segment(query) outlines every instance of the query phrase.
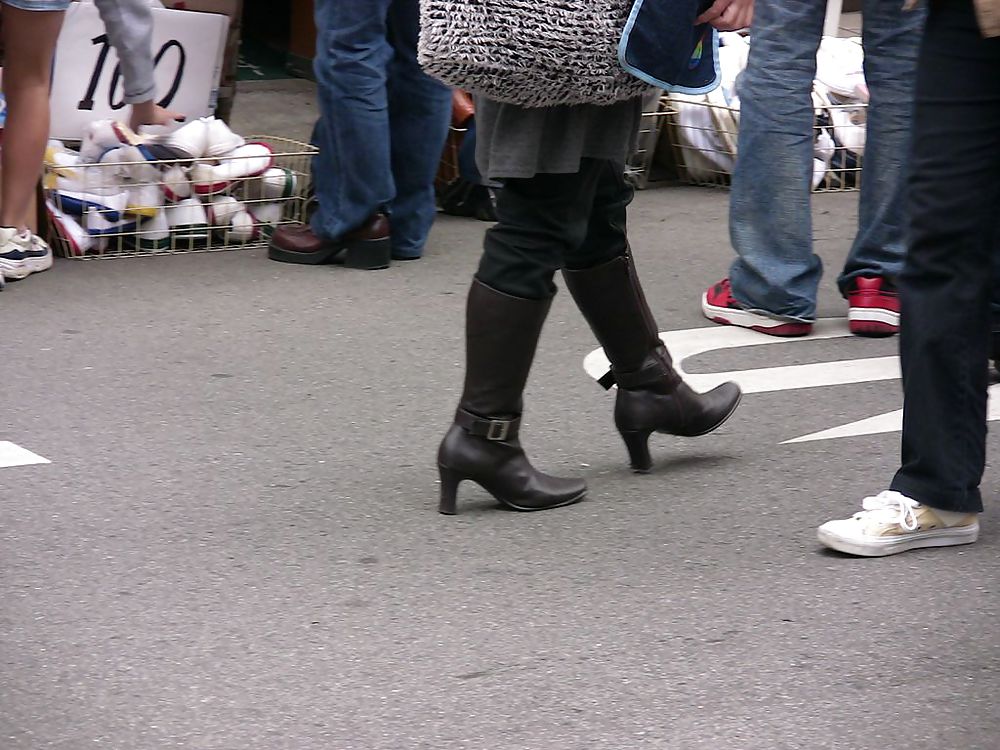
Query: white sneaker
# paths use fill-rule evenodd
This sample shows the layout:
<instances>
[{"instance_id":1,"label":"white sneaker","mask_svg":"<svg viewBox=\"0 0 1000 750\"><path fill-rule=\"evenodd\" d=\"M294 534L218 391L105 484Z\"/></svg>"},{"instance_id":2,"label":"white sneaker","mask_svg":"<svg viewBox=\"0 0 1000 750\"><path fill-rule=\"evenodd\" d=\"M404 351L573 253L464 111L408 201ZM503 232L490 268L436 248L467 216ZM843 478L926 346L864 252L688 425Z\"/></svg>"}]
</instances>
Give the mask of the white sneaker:
<instances>
[{"instance_id":1,"label":"white sneaker","mask_svg":"<svg viewBox=\"0 0 1000 750\"><path fill-rule=\"evenodd\" d=\"M956 514L933 509L896 491L888 490L863 500L863 510L846 519L829 521L818 528L817 536L820 543L827 547L846 553L861 556L885 556L919 548L961 545L975 542L978 538L979 526L976 513ZM944 520L945 516L955 519L951 522Z\"/></svg>"},{"instance_id":2,"label":"white sneaker","mask_svg":"<svg viewBox=\"0 0 1000 750\"><path fill-rule=\"evenodd\" d=\"M54 230L53 234L63 245L64 254L71 257L83 256L95 246L94 238L73 218L60 211L52 200L46 200L46 206L50 222Z\"/></svg>"},{"instance_id":3,"label":"white sneaker","mask_svg":"<svg viewBox=\"0 0 1000 750\"><path fill-rule=\"evenodd\" d=\"M97 163L104 152L125 144L135 145L142 142L143 138L137 136L126 124L110 120L97 120L90 123L85 130L79 152L83 162Z\"/></svg>"},{"instance_id":4,"label":"white sneaker","mask_svg":"<svg viewBox=\"0 0 1000 750\"><path fill-rule=\"evenodd\" d=\"M192 187L189 176L188 170L178 165L168 167L164 172L162 179L162 185L165 196L168 201L172 203L176 203L191 197L192 193Z\"/></svg>"},{"instance_id":5,"label":"white sneaker","mask_svg":"<svg viewBox=\"0 0 1000 750\"><path fill-rule=\"evenodd\" d=\"M206 124L206 141L205 156L215 158L221 157L244 145L245 139L232 131L224 121L213 117L205 118Z\"/></svg>"},{"instance_id":6,"label":"white sneaker","mask_svg":"<svg viewBox=\"0 0 1000 750\"><path fill-rule=\"evenodd\" d=\"M38 237L27 231L19 232L16 228L0 227L0 273L7 279L13 280L26 278L29 274L46 270L53 265L52 251L48 244Z\"/></svg>"},{"instance_id":7,"label":"white sneaker","mask_svg":"<svg viewBox=\"0 0 1000 750\"><path fill-rule=\"evenodd\" d=\"M201 201L195 198L189 198L167 207L165 213L171 233L176 237L185 241L194 240L200 241L208 239L209 233L208 217Z\"/></svg>"},{"instance_id":8,"label":"white sneaker","mask_svg":"<svg viewBox=\"0 0 1000 750\"><path fill-rule=\"evenodd\" d=\"M289 198L294 195L297 181L295 173L291 170L280 167L271 167L267 171L255 178L248 178L242 182L243 197L248 201L271 201Z\"/></svg>"},{"instance_id":9,"label":"white sneaker","mask_svg":"<svg viewBox=\"0 0 1000 750\"><path fill-rule=\"evenodd\" d=\"M181 151L190 158L199 159L205 157L208 146L208 126L205 117L189 122L165 136L155 139L159 142Z\"/></svg>"}]
</instances>

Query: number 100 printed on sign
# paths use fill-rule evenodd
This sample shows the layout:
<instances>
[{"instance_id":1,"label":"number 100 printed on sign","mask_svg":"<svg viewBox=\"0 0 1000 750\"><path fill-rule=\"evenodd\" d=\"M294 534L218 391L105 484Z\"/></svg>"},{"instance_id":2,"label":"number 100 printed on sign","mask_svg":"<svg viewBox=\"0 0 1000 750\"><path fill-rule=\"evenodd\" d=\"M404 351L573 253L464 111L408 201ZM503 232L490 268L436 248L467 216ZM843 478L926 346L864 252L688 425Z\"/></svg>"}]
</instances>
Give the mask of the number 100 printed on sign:
<instances>
[{"instance_id":1,"label":"number 100 printed on sign","mask_svg":"<svg viewBox=\"0 0 1000 750\"><path fill-rule=\"evenodd\" d=\"M167 62L172 62L173 79L169 89L156 101L161 107L169 108L177 94L180 84L184 77L187 54L182 44L177 39L171 39L162 46L154 57L154 65L157 70L169 51L175 51L174 59ZM83 111L93 111L98 87L104 76L109 53L112 49L108 35L103 33L90 41L101 48L85 94L76 107ZM126 104L120 64L116 64L111 75L110 83L107 89L107 104L114 111L124 108Z\"/></svg>"}]
</instances>

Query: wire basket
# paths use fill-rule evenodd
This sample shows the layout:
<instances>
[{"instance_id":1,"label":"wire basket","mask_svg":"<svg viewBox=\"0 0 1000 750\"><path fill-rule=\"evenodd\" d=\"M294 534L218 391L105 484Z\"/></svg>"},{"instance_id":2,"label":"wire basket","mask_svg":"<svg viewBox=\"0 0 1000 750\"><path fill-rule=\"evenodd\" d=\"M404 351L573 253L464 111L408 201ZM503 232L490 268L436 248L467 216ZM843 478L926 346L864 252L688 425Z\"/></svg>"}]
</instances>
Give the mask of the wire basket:
<instances>
[{"instance_id":1,"label":"wire basket","mask_svg":"<svg viewBox=\"0 0 1000 750\"><path fill-rule=\"evenodd\" d=\"M305 222L311 187L311 158L319 151L309 144L280 137L257 136L247 138L247 146L217 160L181 158L150 159L148 149L143 160L107 160L94 164L60 163L58 156L48 155L44 180L50 242L56 255L77 259L133 257L265 247L277 226Z\"/></svg>"},{"instance_id":2,"label":"wire basket","mask_svg":"<svg viewBox=\"0 0 1000 750\"><path fill-rule=\"evenodd\" d=\"M668 98L656 91L644 100L635 150L628 160L626 166L626 177L637 189L645 189L658 181L654 176L653 170L659 144L666 124L671 116L676 114L671 106Z\"/></svg>"},{"instance_id":3,"label":"wire basket","mask_svg":"<svg viewBox=\"0 0 1000 750\"><path fill-rule=\"evenodd\" d=\"M739 124L739 109L688 97L670 97L666 130L680 179L692 185L728 187L736 161ZM865 133L866 105L857 103L835 104L817 102L814 129L813 190L817 192L836 192L853 191L860 189Z\"/></svg>"}]
</instances>

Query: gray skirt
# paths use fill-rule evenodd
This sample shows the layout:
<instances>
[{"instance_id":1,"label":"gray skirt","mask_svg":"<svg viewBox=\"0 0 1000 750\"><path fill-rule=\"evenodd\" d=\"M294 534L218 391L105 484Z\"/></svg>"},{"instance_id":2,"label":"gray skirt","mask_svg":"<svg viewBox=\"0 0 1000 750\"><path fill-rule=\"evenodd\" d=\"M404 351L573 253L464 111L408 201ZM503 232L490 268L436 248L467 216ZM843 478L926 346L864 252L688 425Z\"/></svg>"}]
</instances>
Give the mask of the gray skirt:
<instances>
[{"instance_id":1,"label":"gray skirt","mask_svg":"<svg viewBox=\"0 0 1000 750\"><path fill-rule=\"evenodd\" d=\"M529 178L538 173L567 174L578 173L581 159L588 158L610 160L624 164L628 156L634 151L642 110L642 97L604 106L590 104L544 108L526 108L476 97L476 160L481 173L489 180L509 178Z\"/></svg>"}]
</instances>

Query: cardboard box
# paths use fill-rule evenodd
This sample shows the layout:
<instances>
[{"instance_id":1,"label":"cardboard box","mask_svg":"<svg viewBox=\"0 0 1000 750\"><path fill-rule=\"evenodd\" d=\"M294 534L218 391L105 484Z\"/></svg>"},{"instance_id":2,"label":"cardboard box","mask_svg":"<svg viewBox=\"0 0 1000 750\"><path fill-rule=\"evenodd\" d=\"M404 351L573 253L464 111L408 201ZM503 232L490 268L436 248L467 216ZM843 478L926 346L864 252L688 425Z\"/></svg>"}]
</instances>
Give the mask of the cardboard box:
<instances>
[{"instance_id":1,"label":"cardboard box","mask_svg":"<svg viewBox=\"0 0 1000 750\"><path fill-rule=\"evenodd\" d=\"M51 95L52 118L51 135L56 138L72 140L80 139L87 124L98 119L123 119L125 111L117 55L107 39L103 23L96 7L89 3L74 3L67 12L56 50ZM186 113L190 118L211 115L215 109L229 19L219 14L199 14L154 7L153 52L159 59L155 73L157 94L163 105Z\"/></svg>"},{"instance_id":2,"label":"cardboard box","mask_svg":"<svg viewBox=\"0 0 1000 750\"><path fill-rule=\"evenodd\" d=\"M242 24L243 0L163 0L164 6L173 9L220 14L228 18L229 24L223 58L217 105L215 115L221 119L228 121L235 98Z\"/></svg>"}]
</instances>

